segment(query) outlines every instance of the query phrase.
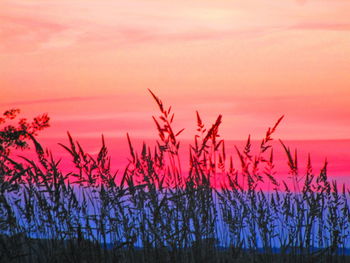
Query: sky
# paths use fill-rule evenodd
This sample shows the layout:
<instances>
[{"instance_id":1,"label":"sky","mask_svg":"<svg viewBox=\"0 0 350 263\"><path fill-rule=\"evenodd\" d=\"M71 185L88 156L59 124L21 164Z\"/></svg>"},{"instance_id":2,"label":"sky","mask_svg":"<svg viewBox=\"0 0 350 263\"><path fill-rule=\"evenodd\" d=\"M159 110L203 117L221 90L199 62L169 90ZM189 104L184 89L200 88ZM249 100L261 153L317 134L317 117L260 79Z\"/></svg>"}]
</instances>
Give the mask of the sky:
<instances>
[{"instance_id":1,"label":"sky","mask_svg":"<svg viewBox=\"0 0 350 263\"><path fill-rule=\"evenodd\" d=\"M43 132L43 138L63 138L67 130L79 138L99 138L102 132L108 138L125 138L126 131L134 138L151 138L157 135L151 115L158 115L158 109L147 89L150 89L162 99L165 105L171 105L175 113L175 129L186 128L181 136L186 139L193 138L197 109L208 127L220 113L224 116L220 134L226 139L243 140L250 134L256 139L262 138L267 128L275 123L280 116L286 115L278 130L277 137L288 140L350 139L350 2L346 0L284 0L280 1L270 0L136 0L121 1L115 0L64 0L36 1L1 0L0 6L0 111L15 107L21 108L24 116L32 117L45 112L51 117L51 128Z\"/></svg>"}]
</instances>

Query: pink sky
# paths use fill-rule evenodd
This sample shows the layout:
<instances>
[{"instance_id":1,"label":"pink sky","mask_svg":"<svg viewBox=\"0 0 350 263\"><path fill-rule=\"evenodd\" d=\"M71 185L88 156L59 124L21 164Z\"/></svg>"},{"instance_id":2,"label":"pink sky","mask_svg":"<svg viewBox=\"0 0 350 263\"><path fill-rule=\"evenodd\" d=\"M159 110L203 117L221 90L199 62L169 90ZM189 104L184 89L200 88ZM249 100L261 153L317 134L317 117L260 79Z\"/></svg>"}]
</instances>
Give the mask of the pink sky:
<instances>
[{"instance_id":1,"label":"pink sky","mask_svg":"<svg viewBox=\"0 0 350 263\"><path fill-rule=\"evenodd\" d=\"M218 114L223 114L222 136L228 139L245 139L249 133L256 139L263 137L267 127L271 126L283 113L285 117L276 137L286 139L350 139L350 0L281 1L271 0L202 0L198 1L178 0L142 0L138 1L88 0L25 1L1 0L0 5L0 108L2 112L10 107L19 107L27 117L46 112L52 117L51 128L42 134L47 138L64 138L67 129L78 138L98 138L102 132L108 137L124 137L127 131L134 138L157 136L151 116L158 113L157 108L147 90L152 89L168 105L172 105L175 112L175 126L179 128L186 127L183 138L191 138L195 125L195 110L199 111L209 127Z\"/></svg>"}]
</instances>

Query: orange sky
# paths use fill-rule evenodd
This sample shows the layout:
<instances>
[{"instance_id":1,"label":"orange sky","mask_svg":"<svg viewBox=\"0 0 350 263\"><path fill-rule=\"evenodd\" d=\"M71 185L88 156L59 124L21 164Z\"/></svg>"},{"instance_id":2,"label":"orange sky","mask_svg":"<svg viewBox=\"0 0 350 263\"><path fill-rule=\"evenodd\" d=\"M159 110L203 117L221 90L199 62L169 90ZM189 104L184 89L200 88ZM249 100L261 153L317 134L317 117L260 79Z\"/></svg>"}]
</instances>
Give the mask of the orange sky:
<instances>
[{"instance_id":1,"label":"orange sky","mask_svg":"<svg viewBox=\"0 0 350 263\"><path fill-rule=\"evenodd\" d=\"M183 137L191 137L195 124L195 111L199 110L208 127L218 114L223 114L222 135L228 139L245 139L250 132L256 140L262 137L267 127L272 125L282 114L286 115L277 137L287 139L331 139L350 138L350 0L316 0L312 1L272 0L142 0L138 1L96 0L54 0L31 1L1 0L0 5L0 107L2 112L10 107L19 107L28 117L47 111L52 119L52 127L44 133L48 137L64 137L67 129L77 137L98 137L102 132L109 137L125 136L126 131L135 137L153 137L157 135L150 115L159 113L147 90L149 88L159 95L167 105L171 104L175 112L176 128L186 127Z\"/></svg>"}]
</instances>

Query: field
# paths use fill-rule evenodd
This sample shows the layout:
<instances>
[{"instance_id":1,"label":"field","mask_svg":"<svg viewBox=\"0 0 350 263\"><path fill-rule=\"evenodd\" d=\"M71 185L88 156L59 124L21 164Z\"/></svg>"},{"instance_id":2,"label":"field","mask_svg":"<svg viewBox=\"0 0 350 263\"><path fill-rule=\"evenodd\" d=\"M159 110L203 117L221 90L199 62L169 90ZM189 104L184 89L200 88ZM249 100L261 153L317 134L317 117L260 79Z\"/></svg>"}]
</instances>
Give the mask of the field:
<instances>
[{"instance_id":1,"label":"field","mask_svg":"<svg viewBox=\"0 0 350 263\"><path fill-rule=\"evenodd\" d=\"M275 171L272 138L283 116L269 129L261 142L257 153L252 153L250 137L243 149L236 148L236 156L227 156L224 141L218 134L222 118L221 114L212 126L206 128L197 112L197 134L189 150L188 167L184 168L179 156L180 142L178 138L182 131L174 131L172 127L174 116L158 97L150 92L160 109L160 115L154 118L159 137L155 148L144 145L140 151L135 149L128 135L130 161L123 171L118 173L112 172L107 147L102 136L102 147L96 156L85 152L82 146L68 133L69 145L61 145L71 156L72 162L71 171L65 172L49 150L44 150L36 138L37 132L48 126L49 118L45 115L35 118L32 124L22 119L17 125L4 123L14 121L19 112L15 110L7 111L1 119L0 144L0 262L349 262L350 231L349 188L327 178L327 160L320 172L315 173L309 157L307 172L301 173L298 168L298 156L281 141L289 168L289 181L282 180ZM28 141L33 145L36 153L36 159L14 156L13 149L26 150ZM240 167L234 167L232 158L238 158ZM271 186L269 191L263 190L267 183Z\"/></svg>"}]
</instances>

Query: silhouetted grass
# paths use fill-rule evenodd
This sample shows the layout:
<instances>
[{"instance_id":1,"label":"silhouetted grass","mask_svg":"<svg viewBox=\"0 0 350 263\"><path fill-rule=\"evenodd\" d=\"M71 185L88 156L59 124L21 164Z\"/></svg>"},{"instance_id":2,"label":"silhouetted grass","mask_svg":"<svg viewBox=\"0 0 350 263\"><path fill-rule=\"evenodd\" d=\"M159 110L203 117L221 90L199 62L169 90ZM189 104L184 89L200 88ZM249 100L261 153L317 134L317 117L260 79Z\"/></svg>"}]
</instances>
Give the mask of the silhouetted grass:
<instances>
[{"instance_id":1,"label":"silhouetted grass","mask_svg":"<svg viewBox=\"0 0 350 263\"><path fill-rule=\"evenodd\" d=\"M243 150L236 147L236 157L240 162L240 168L233 166L233 156L227 156L224 141L218 134L222 118L221 114L210 128L206 128L197 111L197 134L189 150L189 173L184 174L179 155L180 142L177 138L182 131L174 131L172 127L174 116L170 108L166 108L160 99L151 92L160 110L160 115L153 118L160 137L154 150L144 143L140 151L135 149L129 136L130 160L122 174L112 172L107 148L102 136L102 146L96 157L86 153L81 145L68 133L69 145L60 145L72 156L72 171L66 174L50 151L44 151L35 138L36 132L48 126L47 115L35 119L32 124L22 120L18 126L7 125L0 132L0 262L255 262L350 262L348 255L350 233L349 192L346 186L338 187L335 181L329 182L327 175L327 161L318 175L314 173L310 160L305 174L299 173L297 157L281 140L281 145L285 150L292 182L283 182L275 172L271 143L273 134L283 117L279 119L273 127L269 128L257 154L252 154L250 136ZM25 148L27 139L34 142L37 160L14 156L11 152L12 147ZM5 112L0 124L16 118L17 110ZM272 191L263 191L262 186L268 183L274 187Z\"/></svg>"}]
</instances>

